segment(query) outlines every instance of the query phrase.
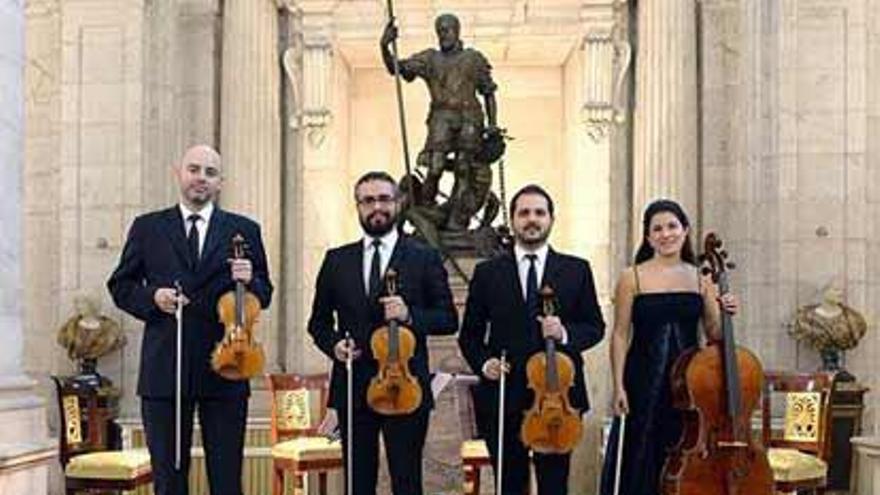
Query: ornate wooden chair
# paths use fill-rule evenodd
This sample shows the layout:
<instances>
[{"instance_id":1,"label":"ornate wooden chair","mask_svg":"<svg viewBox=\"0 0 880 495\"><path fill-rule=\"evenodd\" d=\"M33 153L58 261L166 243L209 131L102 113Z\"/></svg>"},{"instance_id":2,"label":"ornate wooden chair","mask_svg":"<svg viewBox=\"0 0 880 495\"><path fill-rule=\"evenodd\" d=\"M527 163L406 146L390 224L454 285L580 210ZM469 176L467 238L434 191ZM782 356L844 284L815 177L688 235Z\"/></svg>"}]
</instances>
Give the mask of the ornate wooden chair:
<instances>
[{"instance_id":1,"label":"ornate wooden chair","mask_svg":"<svg viewBox=\"0 0 880 495\"><path fill-rule=\"evenodd\" d=\"M297 493L303 493L307 476L311 472L316 472L318 476L320 494L326 495L328 472L342 468L343 462L341 441L331 440L318 434L318 425L327 413L327 402L329 382L327 374L306 375L288 374L269 374L267 380L272 399L271 418L271 427L273 486L272 491L273 495L284 495L285 472L290 471L294 478L294 485Z\"/></svg>"},{"instance_id":2,"label":"ornate wooden chair","mask_svg":"<svg viewBox=\"0 0 880 495\"><path fill-rule=\"evenodd\" d=\"M108 406L106 390L69 377L51 376L56 388L60 419L59 458L64 472L66 494L72 495L78 492L131 490L152 481L149 453L144 449L126 450L113 450L116 446L111 433L115 412Z\"/></svg>"},{"instance_id":3,"label":"ornate wooden chair","mask_svg":"<svg viewBox=\"0 0 880 495\"><path fill-rule=\"evenodd\" d=\"M775 371L766 371L762 407L762 434L774 475L776 490L780 492L802 492L823 493L826 482L830 449L830 423L831 413L830 404L834 383L834 373L825 372L809 373L799 373ZM774 413L779 407L774 408L773 399L784 400L782 429L774 429L771 423Z\"/></svg>"}]
</instances>

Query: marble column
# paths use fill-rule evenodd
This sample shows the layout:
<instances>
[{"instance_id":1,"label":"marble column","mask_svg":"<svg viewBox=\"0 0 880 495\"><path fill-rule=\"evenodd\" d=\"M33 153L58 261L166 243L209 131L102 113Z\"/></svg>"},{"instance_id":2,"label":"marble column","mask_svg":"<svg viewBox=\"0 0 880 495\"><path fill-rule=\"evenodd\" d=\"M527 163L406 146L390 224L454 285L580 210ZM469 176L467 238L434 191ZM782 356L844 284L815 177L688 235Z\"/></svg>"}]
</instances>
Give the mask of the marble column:
<instances>
[{"instance_id":1,"label":"marble column","mask_svg":"<svg viewBox=\"0 0 880 495\"><path fill-rule=\"evenodd\" d=\"M273 281L280 288L281 262L281 190L282 186L281 125L279 98L281 87L281 69L278 48L278 6L275 0L233 0L224 3L223 24L221 102L221 134L220 145L224 166L225 181L221 199L222 207L247 215L260 223ZM266 346L267 368L272 370L277 361L278 300L277 299L261 322L260 337Z\"/></svg>"},{"instance_id":2,"label":"marble column","mask_svg":"<svg viewBox=\"0 0 880 495\"><path fill-rule=\"evenodd\" d=\"M44 461L31 468L17 469L22 460L36 456L45 461L46 455L51 453L47 440L45 409L43 401L34 392L35 382L22 372L23 334L22 301L23 290L22 267L22 183L24 103L24 0L7 0L0 3L0 109L0 170L0 185L4 193L0 196L0 217L4 226L4 232L0 239L0 338L4 344L0 348L0 493L46 493L47 467Z\"/></svg>"},{"instance_id":3,"label":"marble column","mask_svg":"<svg viewBox=\"0 0 880 495\"><path fill-rule=\"evenodd\" d=\"M651 200L662 197L678 200L689 213L693 220L697 220L698 151L696 45L695 0L676 0L672 1L645 1L638 4L635 108L634 121L633 226L637 243L641 236L641 216L646 205Z\"/></svg>"}]
</instances>

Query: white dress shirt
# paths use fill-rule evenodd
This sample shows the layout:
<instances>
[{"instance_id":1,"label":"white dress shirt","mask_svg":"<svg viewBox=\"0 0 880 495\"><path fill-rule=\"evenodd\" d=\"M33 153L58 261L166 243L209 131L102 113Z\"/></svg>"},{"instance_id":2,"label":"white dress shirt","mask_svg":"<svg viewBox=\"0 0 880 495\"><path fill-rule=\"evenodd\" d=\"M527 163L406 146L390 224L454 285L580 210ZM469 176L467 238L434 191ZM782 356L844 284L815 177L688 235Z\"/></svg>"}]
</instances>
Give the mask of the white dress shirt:
<instances>
[{"instance_id":1,"label":"white dress shirt","mask_svg":"<svg viewBox=\"0 0 880 495\"><path fill-rule=\"evenodd\" d=\"M534 251L527 250L516 243L514 247L514 253L517 264L520 283L522 290L523 301L527 299L527 280L530 262L526 255L533 254L537 256L535 263L537 278L537 284L538 290L540 290L543 278L544 270L549 249L547 244L542 245L541 247Z\"/></svg>"},{"instance_id":2,"label":"white dress shirt","mask_svg":"<svg viewBox=\"0 0 880 495\"><path fill-rule=\"evenodd\" d=\"M378 238L381 243L379 247L380 263L380 276L384 276L390 259L399 237L396 228L392 228L388 233L383 236ZM362 241L363 243L363 261L362 263L365 292L369 294L369 283L372 260L375 248L372 243L375 238L370 236L365 236Z\"/></svg>"},{"instance_id":3,"label":"white dress shirt","mask_svg":"<svg viewBox=\"0 0 880 495\"><path fill-rule=\"evenodd\" d=\"M538 291L541 289L546 262L549 250L549 246L545 243L541 247L534 251L528 250L517 244L514 245L514 253L517 265L520 283L522 290L523 300L527 300L527 281L530 262L526 255L533 254L537 256L535 263ZM567 344L568 340L567 330L563 330L561 344Z\"/></svg>"},{"instance_id":4,"label":"white dress shirt","mask_svg":"<svg viewBox=\"0 0 880 495\"><path fill-rule=\"evenodd\" d=\"M184 238L188 235L191 226L189 218L192 214L198 214L201 218L196 222L196 226L199 237L198 241L199 255L201 257L206 236L210 221L214 208L213 202L210 202L199 211L193 211L183 204L179 203L179 208L183 218L184 228Z\"/></svg>"},{"instance_id":5,"label":"white dress shirt","mask_svg":"<svg viewBox=\"0 0 880 495\"><path fill-rule=\"evenodd\" d=\"M530 262L526 255L533 254L537 256L535 262L538 290L540 290L546 264L547 257L549 250L549 246L545 244L536 250L532 251L524 248L518 244L514 244L514 255L517 266L519 279L522 290L523 301L527 300L527 281ZM563 329L561 343L566 345L568 341L567 330ZM489 359L483 363L481 371L485 376Z\"/></svg>"}]
</instances>

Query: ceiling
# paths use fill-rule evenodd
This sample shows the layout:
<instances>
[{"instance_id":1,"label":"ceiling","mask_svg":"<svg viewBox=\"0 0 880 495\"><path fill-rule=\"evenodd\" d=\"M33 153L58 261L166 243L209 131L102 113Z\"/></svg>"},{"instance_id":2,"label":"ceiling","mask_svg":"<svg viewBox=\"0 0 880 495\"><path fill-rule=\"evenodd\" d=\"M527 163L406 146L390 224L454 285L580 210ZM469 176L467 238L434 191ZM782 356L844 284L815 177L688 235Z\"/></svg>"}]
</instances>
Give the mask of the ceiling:
<instances>
[{"instance_id":1,"label":"ceiling","mask_svg":"<svg viewBox=\"0 0 880 495\"><path fill-rule=\"evenodd\" d=\"M615 0L497 0L465 1L397 0L393 6L400 31L399 49L402 56L436 45L433 29L434 18L439 14L449 12L456 14L462 22L462 38L466 46L474 47L484 53L494 66L531 65L535 66L562 65L584 34L584 12L594 3L606 7ZM303 13L304 24L330 38L334 45L352 68L381 67L378 42L385 22L386 3L374 0L304 0L296 3Z\"/></svg>"}]
</instances>

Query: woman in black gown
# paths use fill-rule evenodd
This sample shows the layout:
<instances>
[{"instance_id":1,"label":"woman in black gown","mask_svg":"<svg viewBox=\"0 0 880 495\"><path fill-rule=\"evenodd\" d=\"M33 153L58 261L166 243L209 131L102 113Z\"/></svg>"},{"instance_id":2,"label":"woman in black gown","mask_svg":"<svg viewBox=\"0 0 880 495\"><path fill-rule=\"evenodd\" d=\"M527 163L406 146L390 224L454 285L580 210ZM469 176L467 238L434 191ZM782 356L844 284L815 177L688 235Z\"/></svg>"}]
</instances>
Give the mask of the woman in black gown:
<instances>
[{"instance_id":1,"label":"woman in black gown","mask_svg":"<svg viewBox=\"0 0 880 495\"><path fill-rule=\"evenodd\" d=\"M702 321L708 339L720 339L720 315L719 300L726 311L733 313L737 308L736 298L728 295L719 299L717 288L709 278L700 276L691 242L688 218L680 206L671 200L659 200L648 205L643 218L643 240L635 258L635 265L624 270L619 279L615 294L615 321L610 346L613 377L613 409L616 416L627 414L619 495L655 495L659 493L661 470L668 450L678 441L682 427L680 413L672 407L670 377L670 370L677 357L685 350L698 344L698 324ZM601 487L602 495L613 495L620 421L615 420L607 445Z\"/></svg>"}]
</instances>

